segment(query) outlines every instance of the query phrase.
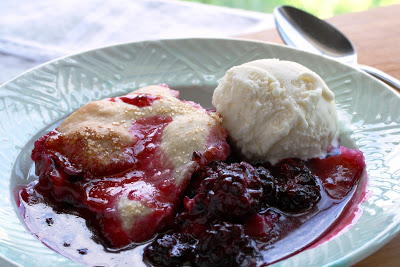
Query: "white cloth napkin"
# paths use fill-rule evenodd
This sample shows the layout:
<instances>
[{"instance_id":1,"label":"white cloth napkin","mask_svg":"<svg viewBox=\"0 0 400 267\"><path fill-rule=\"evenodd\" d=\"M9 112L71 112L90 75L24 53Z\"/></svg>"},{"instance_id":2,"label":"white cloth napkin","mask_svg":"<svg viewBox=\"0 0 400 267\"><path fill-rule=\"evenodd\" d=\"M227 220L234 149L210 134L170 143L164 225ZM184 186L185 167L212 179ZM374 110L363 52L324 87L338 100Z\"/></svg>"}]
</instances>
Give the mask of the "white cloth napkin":
<instances>
[{"instance_id":1,"label":"white cloth napkin","mask_svg":"<svg viewBox=\"0 0 400 267\"><path fill-rule=\"evenodd\" d=\"M117 43L164 38L193 37L223 37L241 34L273 27L273 19L271 14L267 14L186 2L169 0L115 0L111 1L95 0L42 0L36 1L22 0L20 1L0 1L0 82L10 78L20 72L35 65L66 54Z\"/></svg>"}]
</instances>

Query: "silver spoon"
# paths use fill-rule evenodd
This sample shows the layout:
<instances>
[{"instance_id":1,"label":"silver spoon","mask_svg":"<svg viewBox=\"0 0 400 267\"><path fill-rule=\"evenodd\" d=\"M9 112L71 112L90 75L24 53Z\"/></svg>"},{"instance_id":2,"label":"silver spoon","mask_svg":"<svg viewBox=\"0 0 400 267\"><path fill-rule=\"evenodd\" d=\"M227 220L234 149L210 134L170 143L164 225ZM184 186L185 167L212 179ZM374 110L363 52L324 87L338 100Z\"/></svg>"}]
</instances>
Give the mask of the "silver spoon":
<instances>
[{"instance_id":1,"label":"silver spoon","mask_svg":"<svg viewBox=\"0 0 400 267\"><path fill-rule=\"evenodd\" d=\"M274 9L274 15L276 26L281 38L287 45L320 55L324 55L357 67L394 88L400 91L400 81L393 77L379 70L369 66L361 65L357 64L357 54L355 48L347 37L332 25L302 10L289 6L281 6Z\"/></svg>"}]
</instances>

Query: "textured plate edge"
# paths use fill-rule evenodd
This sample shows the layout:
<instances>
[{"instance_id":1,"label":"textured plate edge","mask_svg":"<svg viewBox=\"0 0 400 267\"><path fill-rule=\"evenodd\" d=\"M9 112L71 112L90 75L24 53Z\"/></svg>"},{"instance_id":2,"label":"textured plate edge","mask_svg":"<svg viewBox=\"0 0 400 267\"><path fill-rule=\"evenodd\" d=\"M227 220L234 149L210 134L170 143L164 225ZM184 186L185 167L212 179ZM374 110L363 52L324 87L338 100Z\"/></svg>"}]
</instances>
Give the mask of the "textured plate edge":
<instances>
[{"instance_id":1,"label":"textured plate edge","mask_svg":"<svg viewBox=\"0 0 400 267\"><path fill-rule=\"evenodd\" d=\"M272 42L256 40L241 38L216 38L198 37L193 38L177 38L161 39L149 40L130 42L122 42L113 44L80 51L68 54L40 64L23 72L12 78L0 84L0 90L4 86L31 72L41 68L45 66L55 62L61 60L71 57L79 56L93 51L111 48L115 48L119 46L127 46L142 43L155 43L175 41L207 40L208 41L232 41L237 42L250 43L265 44L270 46L279 47L293 51L304 53L309 55L321 57L329 61L348 67L361 74L372 79L394 93L400 98L400 91L396 90L380 80L370 75L358 68L352 65L341 62L335 59L333 59L324 55L319 55L306 51L291 47L285 45Z\"/></svg>"}]
</instances>

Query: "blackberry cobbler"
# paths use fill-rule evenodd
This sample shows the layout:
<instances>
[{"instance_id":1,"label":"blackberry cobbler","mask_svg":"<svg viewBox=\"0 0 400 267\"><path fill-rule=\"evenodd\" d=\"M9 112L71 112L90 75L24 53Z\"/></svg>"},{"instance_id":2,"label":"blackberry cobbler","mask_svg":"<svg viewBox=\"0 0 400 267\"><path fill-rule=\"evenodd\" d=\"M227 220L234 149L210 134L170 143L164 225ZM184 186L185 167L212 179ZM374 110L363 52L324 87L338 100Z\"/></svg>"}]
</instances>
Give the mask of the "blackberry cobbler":
<instances>
[{"instance_id":1,"label":"blackberry cobbler","mask_svg":"<svg viewBox=\"0 0 400 267\"><path fill-rule=\"evenodd\" d=\"M247 148L228 145L228 134L223 126L221 117L217 112L204 109L196 103L178 99L178 92L161 85L142 88L128 95L91 102L71 114L60 126L38 139L35 143L32 155L38 179L20 191L20 206L29 229L48 246L73 259L89 265L137 265L137 255L143 258L142 264L158 266L257 266L271 263L300 251L321 239L329 232L338 231L335 224L351 205L357 202L353 197L365 166L361 151L344 147L330 147L326 156L316 157L310 159L284 158L272 163L267 160L252 160L243 153ZM84 218L92 236L89 241L81 237L80 232L66 233L63 229L69 229L62 216L74 216L75 220ZM89 246L79 247L80 242L99 244L105 249L95 252ZM46 210L45 226L38 226L43 218L35 215L39 209ZM309 237L295 238L301 231L310 232ZM110 255L108 259L98 263L94 258L101 259L101 255ZM117 255L125 255L123 260L116 262ZM76 248L75 255L71 251L72 247Z\"/></svg>"}]
</instances>

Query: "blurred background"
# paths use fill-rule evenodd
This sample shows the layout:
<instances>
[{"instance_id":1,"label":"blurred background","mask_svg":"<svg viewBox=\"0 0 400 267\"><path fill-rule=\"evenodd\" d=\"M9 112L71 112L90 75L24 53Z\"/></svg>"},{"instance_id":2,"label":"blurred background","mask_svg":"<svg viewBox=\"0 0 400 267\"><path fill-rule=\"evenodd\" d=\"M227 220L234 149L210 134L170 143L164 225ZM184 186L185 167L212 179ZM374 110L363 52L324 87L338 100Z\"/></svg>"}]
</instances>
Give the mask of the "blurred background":
<instances>
[{"instance_id":1,"label":"blurred background","mask_svg":"<svg viewBox=\"0 0 400 267\"><path fill-rule=\"evenodd\" d=\"M291 5L305 10L321 18L328 18L340 14L366 10L373 7L383 6L393 4L400 3L400 0L323 0L186 0L184 1L197 2L207 4L237 8L262 12L271 13L276 6L283 5Z\"/></svg>"},{"instance_id":2,"label":"blurred background","mask_svg":"<svg viewBox=\"0 0 400 267\"><path fill-rule=\"evenodd\" d=\"M237 36L268 29L275 27L272 12L275 7L285 4L301 8L322 18L326 18L343 13L362 11L373 7L389 5L400 2L400 0L250 0L115 0L111 1L95 0L27 0L9 1L0 1L0 83L9 80L22 72L39 64L58 57L81 51L123 42L129 42L165 38L208 37L226 37Z\"/></svg>"}]
</instances>

